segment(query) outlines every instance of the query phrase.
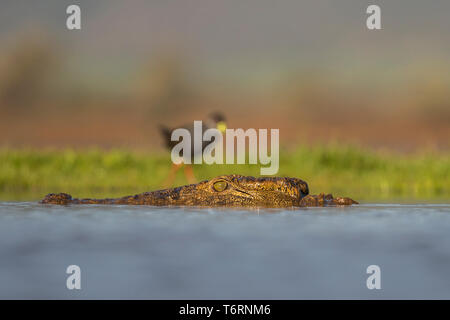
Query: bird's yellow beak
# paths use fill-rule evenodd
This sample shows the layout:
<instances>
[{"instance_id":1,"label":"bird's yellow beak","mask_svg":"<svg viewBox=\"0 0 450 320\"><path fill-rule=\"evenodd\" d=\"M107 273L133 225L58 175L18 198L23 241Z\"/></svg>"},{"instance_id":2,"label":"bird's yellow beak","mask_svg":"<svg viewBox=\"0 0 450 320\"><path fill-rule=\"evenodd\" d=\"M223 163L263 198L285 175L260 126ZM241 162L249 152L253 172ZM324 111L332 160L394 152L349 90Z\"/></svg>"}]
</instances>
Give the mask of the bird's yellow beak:
<instances>
[{"instance_id":1,"label":"bird's yellow beak","mask_svg":"<svg viewBox=\"0 0 450 320\"><path fill-rule=\"evenodd\" d=\"M226 123L222 121L221 121L217 123L217 128L221 133L225 133L225 132L227 128Z\"/></svg>"}]
</instances>

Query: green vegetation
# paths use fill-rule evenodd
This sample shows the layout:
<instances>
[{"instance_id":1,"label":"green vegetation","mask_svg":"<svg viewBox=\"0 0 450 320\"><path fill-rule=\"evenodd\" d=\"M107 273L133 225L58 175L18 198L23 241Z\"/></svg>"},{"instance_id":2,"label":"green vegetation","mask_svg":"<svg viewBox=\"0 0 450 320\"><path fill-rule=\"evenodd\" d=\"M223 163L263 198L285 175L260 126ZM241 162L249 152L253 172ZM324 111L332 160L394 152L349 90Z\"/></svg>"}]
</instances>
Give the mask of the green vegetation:
<instances>
[{"instance_id":1,"label":"green vegetation","mask_svg":"<svg viewBox=\"0 0 450 320\"><path fill-rule=\"evenodd\" d=\"M337 195L343 195L365 201L448 201L450 197L450 154L432 152L403 155L388 153L378 153L357 148L328 145L329 146L311 147L302 146L292 150L280 150L280 168L278 176L297 176L308 182L312 193L327 192ZM62 150L48 150L0 149L0 200L36 200L51 192L66 192L78 197L113 197L161 188L171 166L169 153L154 153L124 150L100 150L94 149L78 151L68 149ZM194 172L199 180L208 179L216 175L235 173L258 176L260 165L195 165ZM178 185L187 184L181 169L174 184Z\"/></svg>"}]
</instances>

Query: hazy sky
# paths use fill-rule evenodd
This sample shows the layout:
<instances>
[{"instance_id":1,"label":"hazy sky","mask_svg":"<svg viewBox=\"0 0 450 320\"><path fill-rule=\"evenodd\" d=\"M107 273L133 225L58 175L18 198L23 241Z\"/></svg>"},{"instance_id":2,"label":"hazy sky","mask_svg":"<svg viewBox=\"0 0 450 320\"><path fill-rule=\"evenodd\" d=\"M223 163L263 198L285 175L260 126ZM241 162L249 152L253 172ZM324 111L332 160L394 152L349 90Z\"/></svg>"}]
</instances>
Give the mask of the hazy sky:
<instances>
[{"instance_id":1,"label":"hazy sky","mask_svg":"<svg viewBox=\"0 0 450 320\"><path fill-rule=\"evenodd\" d=\"M0 42L6 45L33 30L43 31L64 50L67 57L88 70L95 64L96 70L107 69L112 70L111 65L124 68L161 52L176 52L198 68L222 75L240 71L242 67L253 70L288 69L290 64L299 65L325 64L343 68L351 65L356 69L363 67L375 69L378 64L384 65L430 60L445 65L450 57L450 0L392 0L388 1L344 0L225 0L220 1L208 0L156 0L152 1L138 0L96 0L86 1L64 0L2 0L0 6ZM368 31L365 25L366 9L369 4L379 4L382 11L382 31ZM82 31L70 31L66 29L66 7L71 4L79 4L82 11Z\"/></svg>"},{"instance_id":2,"label":"hazy sky","mask_svg":"<svg viewBox=\"0 0 450 320\"><path fill-rule=\"evenodd\" d=\"M128 53L157 49L163 46L175 46L192 54L208 57L254 54L262 51L266 54L285 54L293 50L314 51L331 47L360 46L376 42L381 46L392 46L396 43L410 42L429 43L447 49L450 38L450 0L397 0L385 1L337 0L283 0L279 1L267 0L195 0L189 1L159 0L155 1L135 0L122 1L112 0L79 1L43 0L39 1L17 0L2 0L0 7L0 37L5 37L18 31L24 32L34 27L47 30L82 50L93 51L111 50ZM382 31L370 32L365 27L365 9L368 4L380 4L382 11ZM65 30L66 8L69 4L80 4L82 11L82 30L77 32Z\"/></svg>"}]
</instances>

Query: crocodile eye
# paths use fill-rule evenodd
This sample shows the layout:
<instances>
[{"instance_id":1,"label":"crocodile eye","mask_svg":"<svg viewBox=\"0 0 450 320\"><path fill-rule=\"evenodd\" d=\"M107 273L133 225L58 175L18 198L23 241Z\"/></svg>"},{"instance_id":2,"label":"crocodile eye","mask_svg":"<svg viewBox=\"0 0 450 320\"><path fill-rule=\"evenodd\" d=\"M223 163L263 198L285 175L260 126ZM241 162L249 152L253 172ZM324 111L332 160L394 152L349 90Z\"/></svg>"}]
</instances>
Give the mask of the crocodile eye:
<instances>
[{"instance_id":1,"label":"crocodile eye","mask_svg":"<svg viewBox=\"0 0 450 320\"><path fill-rule=\"evenodd\" d=\"M213 184L213 189L218 192L220 192L224 191L227 187L227 182L223 181L218 181Z\"/></svg>"}]
</instances>

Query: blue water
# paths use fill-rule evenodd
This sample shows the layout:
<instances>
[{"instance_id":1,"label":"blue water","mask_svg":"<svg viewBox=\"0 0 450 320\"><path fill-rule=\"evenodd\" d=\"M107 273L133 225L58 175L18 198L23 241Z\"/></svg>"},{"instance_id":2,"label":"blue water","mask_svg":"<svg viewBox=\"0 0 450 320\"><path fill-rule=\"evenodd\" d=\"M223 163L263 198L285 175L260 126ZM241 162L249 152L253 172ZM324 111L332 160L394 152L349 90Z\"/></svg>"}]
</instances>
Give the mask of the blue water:
<instances>
[{"instance_id":1,"label":"blue water","mask_svg":"<svg viewBox=\"0 0 450 320\"><path fill-rule=\"evenodd\" d=\"M366 299L417 298L450 299L450 204L424 205L367 204L344 208L322 208L267 210L176 208L160 208L141 206L52 206L21 202L2 202L0 206L0 298L55 298L196 299L335 299L362 298ZM66 285L66 267L74 264L81 267L81 290L67 290ZM366 284L368 265L378 265L381 270L381 290L368 290Z\"/></svg>"}]
</instances>

